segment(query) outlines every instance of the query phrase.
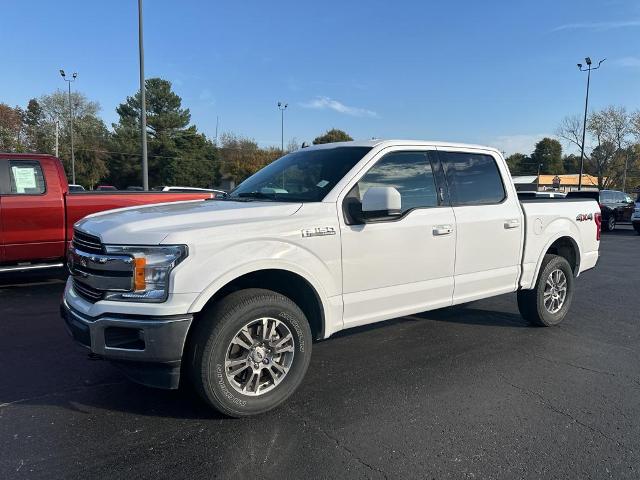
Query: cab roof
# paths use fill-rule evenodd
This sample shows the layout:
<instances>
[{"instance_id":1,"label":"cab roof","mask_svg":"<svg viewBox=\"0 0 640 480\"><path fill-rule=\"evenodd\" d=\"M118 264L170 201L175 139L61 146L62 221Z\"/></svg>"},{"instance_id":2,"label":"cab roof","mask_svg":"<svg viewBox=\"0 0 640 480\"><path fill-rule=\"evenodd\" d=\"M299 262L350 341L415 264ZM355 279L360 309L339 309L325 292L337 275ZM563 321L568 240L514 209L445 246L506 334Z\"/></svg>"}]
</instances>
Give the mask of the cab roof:
<instances>
[{"instance_id":1,"label":"cab roof","mask_svg":"<svg viewBox=\"0 0 640 480\"><path fill-rule=\"evenodd\" d=\"M396 146L431 146L447 148L464 148L488 150L501 154L497 148L482 145L453 142L439 141L391 139L372 139L370 140L360 140L344 142L338 142L314 145L305 148L316 149L343 147L369 147L371 148L378 147L382 148Z\"/></svg>"}]
</instances>

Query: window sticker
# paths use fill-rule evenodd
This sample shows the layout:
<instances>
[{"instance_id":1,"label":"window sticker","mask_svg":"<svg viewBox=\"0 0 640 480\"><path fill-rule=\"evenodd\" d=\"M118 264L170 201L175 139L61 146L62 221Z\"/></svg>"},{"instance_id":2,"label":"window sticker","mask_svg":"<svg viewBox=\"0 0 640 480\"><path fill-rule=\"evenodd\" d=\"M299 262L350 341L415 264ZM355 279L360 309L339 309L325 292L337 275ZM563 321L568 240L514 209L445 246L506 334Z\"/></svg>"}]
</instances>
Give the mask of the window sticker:
<instances>
[{"instance_id":1,"label":"window sticker","mask_svg":"<svg viewBox=\"0 0 640 480\"><path fill-rule=\"evenodd\" d=\"M37 189L36 180L36 170L32 167L24 167L12 166L12 172L15 183L17 193L24 193L28 189Z\"/></svg>"},{"instance_id":2,"label":"window sticker","mask_svg":"<svg viewBox=\"0 0 640 480\"><path fill-rule=\"evenodd\" d=\"M330 183L326 180L321 180L321 181L317 183L317 187L322 188L323 188Z\"/></svg>"}]
</instances>

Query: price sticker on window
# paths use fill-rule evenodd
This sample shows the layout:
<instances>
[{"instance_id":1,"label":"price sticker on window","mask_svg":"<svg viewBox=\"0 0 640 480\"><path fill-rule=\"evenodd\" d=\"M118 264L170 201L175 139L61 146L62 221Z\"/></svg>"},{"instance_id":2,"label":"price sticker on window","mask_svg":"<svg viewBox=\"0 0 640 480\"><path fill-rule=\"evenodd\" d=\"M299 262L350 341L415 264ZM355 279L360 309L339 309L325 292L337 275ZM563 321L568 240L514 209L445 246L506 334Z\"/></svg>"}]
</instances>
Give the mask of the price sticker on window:
<instances>
[{"instance_id":1,"label":"price sticker on window","mask_svg":"<svg viewBox=\"0 0 640 480\"><path fill-rule=\"evenodd\" d=\"M24 193L28 189L37 189L36 178L36 170L32 167L24 167L12 166L12 173L14 180L16 189L16 193Z\"/></svg>"}]
</instances>

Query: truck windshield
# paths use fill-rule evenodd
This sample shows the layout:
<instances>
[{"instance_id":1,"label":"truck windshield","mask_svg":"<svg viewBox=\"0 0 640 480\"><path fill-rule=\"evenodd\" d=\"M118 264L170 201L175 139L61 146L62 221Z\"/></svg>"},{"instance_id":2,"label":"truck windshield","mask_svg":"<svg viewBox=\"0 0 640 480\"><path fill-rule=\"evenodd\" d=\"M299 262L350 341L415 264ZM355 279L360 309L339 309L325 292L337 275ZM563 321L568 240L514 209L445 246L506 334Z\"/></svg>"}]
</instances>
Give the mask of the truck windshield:
<instances>
[{"instance_id":1,"label":"truck windshield","mask_svg":"<svg viewBox=\"0 0 640 480\"><path fill-rule=\"evenodd\" d=\"M370 151L370 147L354 147L339 147L315 150L301 150L290 153L271 163L248 178L229 194L228 199L252 199L277 201L320 202L327 194L350 169Z\"/></svg>"}]
</instances>

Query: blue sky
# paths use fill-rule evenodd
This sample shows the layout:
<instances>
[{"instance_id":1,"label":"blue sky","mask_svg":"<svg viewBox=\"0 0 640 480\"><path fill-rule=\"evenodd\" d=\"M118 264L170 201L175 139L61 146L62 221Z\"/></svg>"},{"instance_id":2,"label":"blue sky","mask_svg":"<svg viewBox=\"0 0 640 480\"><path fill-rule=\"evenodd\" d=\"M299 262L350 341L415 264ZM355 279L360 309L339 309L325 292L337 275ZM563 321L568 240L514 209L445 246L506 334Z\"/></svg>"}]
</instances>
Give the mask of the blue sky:
<instances>
[{"instance_id":1,"label":"blue sky","mask_svg":"<svg viewBox=\"0 0 640 480\"><path fill-rule=\"evenodd\" d=\"M280 144L280 119L276 104L279 99L290 103L285 116L285 137L309 141L329 127L343 128L355 138L411 138L460 141L489 144L511 152L530 150L536 139L553 132L564 115L582 112L586 77L575 67L587 54L593 59L608 58L592 78L591 106L623 105L632 110L640 107L640 2L633 0L503 1L337 1L309 2L249 0L232 2L147 0L145 4L146 77L159 76L172 81L198 128L213 137L218 115L221 129L254 138L262 145ZM75 86L102 106L102 116L108 124L116 120L115 107L138 89L137 8L136 0L88 1L8 1L3 2L0 42L5 70L0 78L0 102L24 106L29 99L65 86L57 70L80 73Z\"/></svg>"}]
</instances>

